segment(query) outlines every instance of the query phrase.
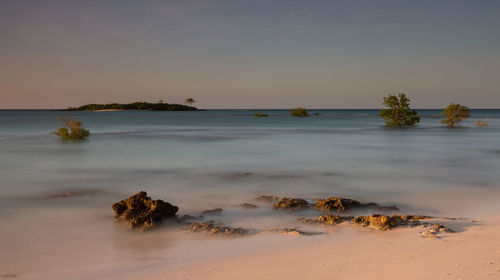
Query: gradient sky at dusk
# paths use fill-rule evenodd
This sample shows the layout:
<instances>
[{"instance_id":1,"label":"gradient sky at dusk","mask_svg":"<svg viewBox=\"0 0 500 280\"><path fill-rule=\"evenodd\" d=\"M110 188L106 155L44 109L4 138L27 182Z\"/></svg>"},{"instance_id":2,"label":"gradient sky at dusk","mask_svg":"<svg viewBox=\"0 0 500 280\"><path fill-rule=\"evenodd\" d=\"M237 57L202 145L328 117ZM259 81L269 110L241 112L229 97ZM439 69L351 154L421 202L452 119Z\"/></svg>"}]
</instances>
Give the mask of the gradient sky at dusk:
<instances>
[{"instance_id":1,"label":"gradient sky at dusk","mask_svg":"<svg viewBox=\"0 0 500 280\"><path fill-rule=\"evenodd\" d=\"M425 0L363 1L225 0L135 1L46 1L2 0L0 6L0 108L62 108L90 103L149 101L182 102L187 97L193 97L201 108L288 108L294 106L304 106L308 108L380 108L382 97L388 93L406 92L415 108L441 108L452 102L462 103L473 108L500 108L500 1Z\"/></svg>"}]
</instances>

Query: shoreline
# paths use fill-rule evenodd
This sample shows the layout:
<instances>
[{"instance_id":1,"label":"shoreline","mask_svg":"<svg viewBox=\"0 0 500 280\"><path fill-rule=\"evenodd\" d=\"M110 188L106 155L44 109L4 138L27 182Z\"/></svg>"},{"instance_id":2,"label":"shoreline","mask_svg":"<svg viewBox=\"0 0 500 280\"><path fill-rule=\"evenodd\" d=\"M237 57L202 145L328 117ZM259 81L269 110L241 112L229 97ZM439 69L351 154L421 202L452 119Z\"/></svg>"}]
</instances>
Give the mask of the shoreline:
<instances>
[{"instance_id":1,"label":"shoreline","mask_svg":"<svg viewBox=\"0 0 500 280\"><path fill-rule=\"evenodd\" d=\"M400 228L387 232L371 231L366 229L341 227L325 240L309 240L310 242L298 242L297 246L236 255L210 260L205 260L182 266L166 268L158 267L141 272L134 276L123 276L109 279L135 279L140 276L150 279L224 279L500 279L500 215L483 217L473 224L461 225L457 233L448 233L437 239L427 239L419 236L420 227L408 228ZM442 221L448 225L458 227L458 222ZM309 237L289 237L306 239Z\"/></svg>"}]
</instances>

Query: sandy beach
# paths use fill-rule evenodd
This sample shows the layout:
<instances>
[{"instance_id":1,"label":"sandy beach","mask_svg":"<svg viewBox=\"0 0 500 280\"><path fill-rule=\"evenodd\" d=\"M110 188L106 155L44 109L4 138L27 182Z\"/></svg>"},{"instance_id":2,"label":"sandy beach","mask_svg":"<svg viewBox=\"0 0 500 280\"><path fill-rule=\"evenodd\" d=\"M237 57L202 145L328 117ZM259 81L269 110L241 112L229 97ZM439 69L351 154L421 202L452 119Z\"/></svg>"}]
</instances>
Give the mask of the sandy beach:
<instances>
[{"instance_id":1,"label":"sandy beach","mask_svg":"<svg viewBox=\"0 0 500 280\"><path fill-rule=\"evenodd\" d=\"M262 249L257 252L247 254L234 252L234 255L168 268L157 267L127 275L121 275L109 279L136 279L140 276L150 279L500 279L500 215L477 219L473 222L445 221L448 226L455 229L457 233L447 233L438 239L421 238L421 227L395 229L389 232L374 231L341 225L340 229L325 239L318 240L306 237L286 237L292 239L297 239L296 246L271 250Z\"/></svg>"}]
</instances>

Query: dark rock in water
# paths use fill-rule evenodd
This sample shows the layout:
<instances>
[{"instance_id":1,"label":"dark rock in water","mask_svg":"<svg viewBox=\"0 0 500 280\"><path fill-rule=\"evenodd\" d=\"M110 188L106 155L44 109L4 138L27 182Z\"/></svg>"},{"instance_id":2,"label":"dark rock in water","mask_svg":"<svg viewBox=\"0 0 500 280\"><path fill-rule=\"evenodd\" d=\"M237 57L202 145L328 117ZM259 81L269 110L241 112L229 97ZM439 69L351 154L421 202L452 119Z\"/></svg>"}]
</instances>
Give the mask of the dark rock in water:
<instances>
[{"instance_id":1,"label":"dark rock in water","mask_svg":"<svg viewBox=\"0 0 500 280\"><path fill-rule=\"evenodd\" d=\"M349 199L337 197L329 197L331 198L323 199L318 199L314 205L315 208L319 210L326 211L332 211L343 212L350 208L361 207L362 205L360 202L352 199Z\"/></svg>"},{"instance_id":2,"label":"dark rock in water","mask_svg":"<svg viewBox=\"0 0 500 280\"><path fill-rule=\"evenodd\" d=\"M413 226L422 224L419 220L425 219L429 219L432 217L426 216L402 215L394 215L390 216L377 214L375 214L368 216L357 216L352 219L352 224L365 227L370 227L375 229L384 231L389 230L400 225L409 225Z\"/></svg>"},{"instance_id":3,"label":"dark rock in water","mask_svg":"<svg viewBox=\"0 0 500 280\"><path fill-rule=\"evenodd\" d=\"M297 210L304 209L309 207L309 203L306 200L298 198L282 198L275 203L274 203L272 207L273 209L282 210Z\"/></svg>"},{"instance_id":4,"label":"dark rock in water","mask_svg":"<svg viewBox=\"0 0 500 280\"><path fill-rule=\"evenodd\" d=\"M213 221L207 221L209 222L204 222L192 223L186 226L185 230L192 232L205 232L212 236L216 236L237 237L242 236L248 234L248 230L241 228L233 228L222 225Z\"/></svg>"},{"instance_id":5,"label":"dark rock in water","mask_svg":"<svg viewBox=\"0 0 500 280\"><path fill-rule=\"evenodd\" d=\"M252 209L257 208L257 205L249 203L242 203L240 206L243 208L248 209Z\"/></svg>"},{"instance_id":6,"label":"dark rock in water","mask_svg":"<svg viewBox=\"0 0 500 280\"><path fill-rule=\"evenodd\" d=\"M131 230L144 231L149 230L162 221L162 219L172 217L177 213L178 207L161 200L153 200L149 197L148 197L146 192L142 191L127 199L113 204L112 207L115 213L114 217L114 221L128 223Z\"/></svg>"},{"instance_id":7,"label":"dark rock in water","mask_svg":"<svg viewBox=\"0 0 500 280\"><path fill-rule=\"evenodd\" d=\"M202 211L201 214L215 214L222 213L223 211L223 209L221 208L212 208L214 209L210 209Z\"/></svg>"},{"instance_id":8,"label":"dark rock in water","mask_svg":"<svg viewBox=\"0 0 500 280\"><path fill-rule=\"evenodd\" d=\"M304 223L312 224L331 225L335 225L343 222L352 220L354 218L351 216L341 216L328 214L328 215L319 216L315 218L309 219L305 219L307 218L300 217L299 220L300 221Z\"/></svg>"},{"instance_id":9,"label":"dark rock in water","mask_svg":"<svg viewBox=\"0 0 500 280\"><path fill-rule=\"evenodd\" d=\"M364 204L356 200L345 198L335 197L331 197L326 199L318 199L314 205L315 208L322 211L330 211L343 212L350 209L355 208L369 208L376 209L380 211L398 211L399 209L394 206L381 206L376 203L368 203Z\"/></svg>"},{"instance_id":10,"label":"dark rock in water","mask_svg":"<svg viewBox=\"0 0 500 280\"><path fill-rule=\"evenodd\" d=\"M271 203L277 201L279 198L276 196L271 195L267 196L266 195L262 195L257 197L256 196L255 200L265 202Z\"/></svg>"}]
</instances>

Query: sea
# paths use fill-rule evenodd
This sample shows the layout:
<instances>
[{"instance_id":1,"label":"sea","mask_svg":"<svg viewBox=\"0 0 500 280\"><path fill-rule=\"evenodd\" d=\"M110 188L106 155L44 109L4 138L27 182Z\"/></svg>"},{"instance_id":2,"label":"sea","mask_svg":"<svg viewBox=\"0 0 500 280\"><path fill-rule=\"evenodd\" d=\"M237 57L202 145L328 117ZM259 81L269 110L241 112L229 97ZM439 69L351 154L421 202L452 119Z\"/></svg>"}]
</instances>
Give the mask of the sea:
<instances>
[{"instance_id":1,"label":"sea","mask_svg":"<svg viewBox=\"0 0 500 280\"><path fill-rule=\"evenodd\" d=\"M115 111L0 110L0 274L15 275L21 279L102 279L132 270L140 270L153 264L170 265L253 249L263 242L268 246L288 244L290 239L250 237L246 241L214 239L185 232L177 226L168 223L153 232L141 234L130 232L126 226L114 222L111 204L140 191L145 191L154 199L161 199L179 207L179 215L200 215L200 211L218 207L224 212L204 217L230 226L247 228L257 231L275 227L302 227L297 221L297 216L314 216L314 212L283 213L253 199L259 195L301 198L312 201L317 198L337 196L398 207L402 212L445 217L482 217L500 212L500 110L471 110L471 117L455 128L448 128L442 124L442 110L417 110L422 120L415 127L399 128L386 127L377 110L309 110L310 117L291 117L287 110L205 110L185 112ZM61 126L61 115L80 120L92 135L84 141L64 141L50 133ZM257 209L243 209L239 205L246 202L258 205ZM488 127L476 127L477 120L490 122ZM253 117L256 112L267 113L268 117Z\"/></svg>"}]
</instances>

